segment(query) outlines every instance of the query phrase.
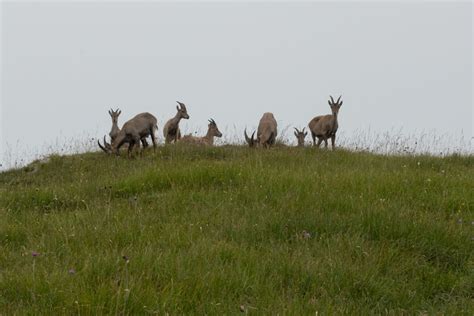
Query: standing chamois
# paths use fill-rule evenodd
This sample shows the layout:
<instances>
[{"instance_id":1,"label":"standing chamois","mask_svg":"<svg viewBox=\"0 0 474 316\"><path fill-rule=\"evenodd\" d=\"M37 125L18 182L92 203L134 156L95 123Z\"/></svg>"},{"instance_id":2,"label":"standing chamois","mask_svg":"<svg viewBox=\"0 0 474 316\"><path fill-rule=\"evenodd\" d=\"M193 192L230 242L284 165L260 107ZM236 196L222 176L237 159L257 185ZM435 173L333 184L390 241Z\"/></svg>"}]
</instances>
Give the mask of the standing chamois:
<instances>
[{"instance_id":1,"label":"standing chamois","mask_svg":"<svg viewBox=\"0 0 474 316\"><path fill-rule=\"evenodd\" d=\"M277 123L274 117L273 113L267 112L263 114L263 115L259 122L257 130L257 138L255 141L254 136L255 132L254 131L249 139L245 129L244 134L246 140L250 147L263 146L267 148L275 144L277 133Z\"/></svg>"},{"instance_id":2,"label":"standing chamois","mask_svg":"<svg viewBox=\"0 0 474 316\"><path fill-rule=\"evenodd\" d=\"M296 136L298 143L297 147L304 147L305 137L307 136L307 132L305 132L305 128L304 127L301 131L299 130L295 127L294 129L295 129L294 135Z\"/></svg>"},{"instance_id":3,"label":"standing chamois","mask_svg":"<svg viewBox=\"0 0 474 316\"><path fill-rule=\"evenodd\" d=\"M149 136L151 136L154 149L156 149L156 143L155 132L157 129L157 119L152 114L145 112L137 115L125 123L120 131L112 142L111 144L107 143L104 135L104 146L101 145L99 140L98 143L99 147L105 152L110 154L113 153L119 155L119 150L126 142L128 145L128 156L130 157L134 146L139 144L140 140Z\"/></svg>"},{"instance_id":4,"label":"standing chamois","mask_svg":"<svg viewBox=\"0 0 474 316\"><path fill-rule=\"evenodd\" d=\"M192 136L191 134L186 135L181 138L180 141L184 143L203 145L209 146L213 146L214 141L214 137L222 137L222 133L218 129L217 125L213 119L210 119L209 121L207 134L205 136L201 137Z\"/></svg>"},{"instance_id":5,"label":"standing chamois","mask_svg":"<svg viewBox=\"0 0 474 316\"><path fill-rule=\"evenodd\" d=\"M177 112L175 116L166 122L163 129L163 134L165 138L165 143L167 144L178 141L181 137L181 135L179 127L179 123L181 119L189 119L189 117L185 104L178 101L176 101L180 107L176 106Z\"/></svg>"},{"instance_id":6,"label":"standing chamois","mask_svg":"<svg viewBox=\"0 0 474 316\"><path fill-rule=\"evenodd\" d=\"M111 117L112 121L112 125L111 130L109 134L111 141L112 143L120 132L120 128L118 126L118 118L121 114L121 110L117 109L117 110L110 109L108 112ZM146 142L146 137L144 137L140 139L143 146L143 147L147 147L148 145L147 140Z\"/></svg>"},{"instance_id":7,"label":"standing chamois","mask_svg":"<svg viewBox=\"0 0 474 316\"><path fill-rule=\"evenodd\" d=\"M110 109L108 112L111 117L112 121L112 125L111 130L109 133L112 143L120 131L120 129L118 126L118 117L120 116L121 112L122 111L118 109L114 111L113 109Z\"/></svg>"},{"instance_id":8,"label":"standing chamois","mask_svg":"<svg viewBox=\"0 0 474 316\"><path fill-rule=\"evenodd\" d=\"M342 96L339 97L335 103L332 96L330 96L330 100L328 100L329 105L333 114L314 117L309 123L308 126L311 132L312 137L313 141L313 146L317 145L319 147L322 141L325 141L325 146L327 149L328 145L327 139L331 137L332 149L336 148L335 147L335 143L336 133L338 129L338 114L339 110L343 103L341 99ZM318 142L316 145L316 136L318 138Z\"/></svg>"}]
</instances>

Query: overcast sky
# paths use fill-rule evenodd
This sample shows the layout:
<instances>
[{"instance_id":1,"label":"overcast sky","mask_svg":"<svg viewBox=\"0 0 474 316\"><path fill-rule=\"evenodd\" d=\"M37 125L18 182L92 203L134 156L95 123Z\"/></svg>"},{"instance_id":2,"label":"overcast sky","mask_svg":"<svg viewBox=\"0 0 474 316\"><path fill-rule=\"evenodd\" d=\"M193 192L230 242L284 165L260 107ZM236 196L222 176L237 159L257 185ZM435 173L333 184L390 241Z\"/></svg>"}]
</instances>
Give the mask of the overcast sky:
<instances>
[{"instance_id":1,"label":"overcast sky","mask_svg":"<svg viewBox=\"0 0 474 316\"><path fill-rule=\"evenodd\" d=\"M441 135L446 133L471 137L473 128L472 71L472 5L471 1L445 2L294 2L227 3L116 2L64 3L58 2L2 3L1 32L1 127L3 152L7 143L37 151L60 138L99 137L109 132L111 123L107 111L110 107L122 109L120 124L140 112L149 111L158 118L160 138L164 122L175 114L176 99L187 104L191 120L182 122L182 128L188 132L205 129L208 117L214 118L222 132L241 132L244 127L255 128L263 112L272 111L280 126L305 126L314 115L331 113L327 101L329 95L344 96L339 118L340 131L346 135L369 128L373 131L400 129L407 133L434 130Z\"/></svg>"}]
</instances>

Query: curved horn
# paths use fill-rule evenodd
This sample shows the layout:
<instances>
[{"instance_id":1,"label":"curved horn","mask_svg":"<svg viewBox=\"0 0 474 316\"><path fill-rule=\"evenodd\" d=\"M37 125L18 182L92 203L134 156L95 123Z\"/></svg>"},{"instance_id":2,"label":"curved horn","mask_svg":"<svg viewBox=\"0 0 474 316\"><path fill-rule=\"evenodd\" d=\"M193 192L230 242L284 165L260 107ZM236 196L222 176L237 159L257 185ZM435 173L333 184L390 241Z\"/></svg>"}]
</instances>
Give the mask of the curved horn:
<instances>
[{"instance_id":1,"label":"curved horn","mask_svg":"<svg viewBox=\"0 0 474 316\"><path fill-rule=\"evenodd\" d=\"M295 126L294 129L295 129L297 133L301 133L300 132Z\"/></svg>"},{"instance_id":2,"label":"curved horn","mask_svg":"<svg viewBox=\"0 0 474 316\"><path fill-rule=\"evenodd\" d=\"M342 95L337 99L336 103L339 104L340 98L341 100Z\"/></svg>"},{"instance_id":3,"label":"curved horn","mask_svg":"<svg viewBox=\"0 0 474 316\"><path fill-rule=\"evenodd\" d=\"M104 143L104 145L109 151L112 147L111 144L106 141L106 137L105 134L103 139Z\"/></svg>"},{"instance_id":4,"label":"curved horn","mask_svg":"<svg viewBox=\"0 0 474 316\"><path fill-rule=\"evenodd\" d=\"M334 104L335 103L333 97L330 95L331 102Z\"/></svg>"},{"instance_id":5,"label":"curved horn","mask_svg":"<svg viewBox=\"0 0 474 316\"><path fill-rule=\"evenodd\" d=\"M101 145L99 138L97 141L98 145L105 153L109 153L109 151ZM105 140L105 135L104 138Z\"/></svg>"},{"instance_id":6,"label":"curved horn","mask_svg":"<svg viewBox=\"0 0 474 316\"><path fill-rule=\"evenodd\" d=\"M246 129L244 129L244 134L246 142L250 144L250 139L247 134L246 131Z\"/></svg>"}]
</instances>

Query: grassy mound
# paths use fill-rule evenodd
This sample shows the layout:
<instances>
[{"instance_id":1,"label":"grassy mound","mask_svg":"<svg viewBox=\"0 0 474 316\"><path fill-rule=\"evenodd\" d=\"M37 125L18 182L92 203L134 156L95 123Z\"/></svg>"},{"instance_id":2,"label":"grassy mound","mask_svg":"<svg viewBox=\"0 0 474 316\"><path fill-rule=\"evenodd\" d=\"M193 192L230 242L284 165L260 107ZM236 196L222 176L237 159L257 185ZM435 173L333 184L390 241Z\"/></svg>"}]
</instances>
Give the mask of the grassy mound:
<instances>
[{"instance_id":1,"label":"grassy mound","mask_svg":"<svg viewBox=\"0 0 474 316\"><path fill-rule=\"evenodd\" d=\"M168 146L134 159L120 158L97 153L63 157L53 155L47 163L34 163L25 169L0 173L0 314L50 313L199 314L235 314L240 312L261 314L368 313L417 313L474 314L474 157L400 157L315 149L281 148L254 150L237 146L210 148Z\"/></svg>"}]
</instances>

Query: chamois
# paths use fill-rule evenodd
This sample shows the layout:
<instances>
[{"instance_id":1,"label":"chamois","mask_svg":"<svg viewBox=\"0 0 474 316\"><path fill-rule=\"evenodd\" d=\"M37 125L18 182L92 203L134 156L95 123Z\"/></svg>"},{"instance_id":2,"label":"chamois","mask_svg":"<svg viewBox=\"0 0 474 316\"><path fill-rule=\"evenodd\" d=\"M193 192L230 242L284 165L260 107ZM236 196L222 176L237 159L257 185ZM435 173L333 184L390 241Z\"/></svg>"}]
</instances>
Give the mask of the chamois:
<instances>
[{"instance_id":1,"label":"chamois","mask_svg":"<svg viewBox=\"0 0 474 316\"><path fill-rule=\"evenodd\" d=\"M118 117L120 116L121 112L122 111L118 109L114 111L113 109L110 109L108 112L111 117L112 121L112 125L111 130L109 133L112 143L120 131L120 129L118 126Z\"/></svg>"},{"instance_id":2,"label":"chamois","mask_svg":"<svg viewBox=\"0 0 474 316\"><path fill-rule=\"evenodd\" d=\"M205 136L201 137L192 136L191 134L186 135L181 138L180 141L186 143L204 145L209 146L213 146L214 141L214 137L222 137L222 133L218 129L217 125L213 119L210 119L209 121L207 134Z\"/></svg>"},{"instance_id":3,"label":"chamois","mask_svg":"<svg viewBox=\"0 0 474 316\"><path fill-rule=\"evenodd\" d=\"M331 109L332 113L333 114L314 117L309 123L308 126L311 132L312 137L313 141L313 146L317 145L319 147L322 141L325 141L325 146L327 149L328 145L327 139L331 137L332 149L336 148L335 147L335 143L336 133L338 129L338 114L339 110L343 103L341 99L342 95L335 102L332 96L330 96L330 100L327 101ZM316 136L318 138L318 142L316 145Z\"/></svg>"},{"instance_id":4,"label":"chamois","mask_svg":"<svg viewBox=\"0 0 474 316\"><path fill-rule=\"evenodd\" d=\"M152 114L145 112L137 115L125 123L120 131L112 142L111 144L107 143L104 135L104 146L101 145L99 140L98 143L99 147L106 153L114 153L119 155L119 148L128 142L128 155L131 155L134 145L139 145L140 140L150 135L152 139L154 150L156 149L155 131L157 130L157 119Z\"/></svg>"},{"instance_id":5,"label":"chamois","mask_svg":"<svg viewBox=\"0 0 474 316\"><path fill-rule=\"evenodd\" d=\"M112 119L112 126L111 130L109 134L111 141L112 143L120 132L120 128L118 126L118 118L121 114L121 110L117 109L117 110L110 109L108 112ZM147 140L146 142L146 137L142 137L141 140L143 147L147 147L148 145Z\"/></svg>"},{"instance_id":6,"label":"chamois","mask_svg":"<svg viewBox=\"0 0 474 316\"><path fill-rule=\"evenodd\" d=\"M176 101L180 107L176 106L177 112L175 116L166 122L163 129L163 134L165 138L165 143L167 144L173 142L175 142L181 138L181 135L179 127L179 123L181 119L189 119L189 117L185 104L178 101Z\"/></svg>"},{"instance_id":7,"label":"chamois","mask_svg":"<svg viewBox=\"0 0 474 316\"><path fill-rule=\"evenodd\" d=\"M295 127L294 129L295 129L294 135L296 136L298 143L297 147L304 147L305 137L307 136L307 132L305 132L305 128L304 127L301 131L299 130Z\"/></svg>"},{"instance_id":8,"label":"chamois","mask_svg":"<svg viewBox=\"0 0 474 316\"><path fill-rule=\"evenodd\" d=\"M253 135L250 139L246 134L246 130L244 134L246 136L246 140L250 147L257 146L263 146L267 148L275 144L277 133L277 123L274 117L273 113L267 112L263 114L263 115L259 122L257 130L257 138L258 139L254 140Z\"/></svg>"}]
</instances>

